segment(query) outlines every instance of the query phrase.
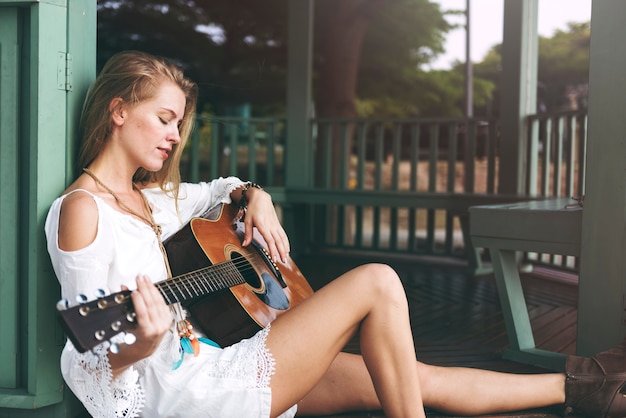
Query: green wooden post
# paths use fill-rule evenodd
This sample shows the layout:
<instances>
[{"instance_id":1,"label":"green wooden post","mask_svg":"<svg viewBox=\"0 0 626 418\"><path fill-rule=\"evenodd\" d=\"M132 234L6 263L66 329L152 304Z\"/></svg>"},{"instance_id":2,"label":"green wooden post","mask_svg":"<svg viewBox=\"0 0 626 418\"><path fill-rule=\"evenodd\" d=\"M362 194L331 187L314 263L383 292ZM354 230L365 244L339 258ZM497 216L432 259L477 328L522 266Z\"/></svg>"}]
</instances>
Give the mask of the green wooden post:
<instances>
[{"instance_id":1,"label":"green wooden post","mask_svg":"<svg viewBox=\"0 0 626 418\"><path fill-rule=\"evenodd\" d=\"M618 40L626 36L626 30L622 18L626 13L626 1L594 1L592 6L591 57L590 66L588 128L588 147L586 175L586 197L584 202L579 297L577 348L580 353L588 355L607 348L621 340L626 334L626 261L625 255L626 176L626 119L624 115L626 107L626 79L624 71L626 64L626 45Z\"/></svg>"},{"instance_id":2,"label":"green wooden post","mask_svg":"<svg viewBox=\"0 0 626 418\"><path fill-rule=\"evenodd\" d=\"M312 152L310 126L310 120L312 113L312 95L311 91L312 73L313 13L313 0L301 0L297 2L288 2L288 69L287 92L287 128L285 168L286 188L298 188L310 186L312 181ZM288 195L283 210L283 223L293 245L294 255L304 247L303 239L305 235L306 219L304 212L304 205L290 205Z\"/></svg>"},{"instance_id":3,"label":"green wooden post","mask_svg":"<svg viewBox=\"0 0 626 418\"><path fill-rule=\"evenodd\" d=\"M73 157L73 141L67 138L75 135L77 120L76 111L95 70L96 3L76 0L52 0L28 1L0 0L0 147L0 167L2 178L0 186L0 220L3 226L3 241L0 245L0 327L3 337L0 341L0 417L73 417L82 410L66 389L59 371L59 355L65 339L56 320L55 306L59 296L59 287L47 254L43 226L50 203L65 187L71 172L68 168ZM76 30L77 36L70 36Z\"/></svg>"},{"instance_id":4,"label":"green wooden post","mask_svg":"<svg viewBox=\"0 0 626 418\"><path fill-rule=\"evenodd\" d=\"M96 0L71 0L68 4L68 31L69 35L67 41L68 45L67 50L71 55L71 87L67 96L67 143L66 147L68 155L66 167L66 186L77 176L76 158L78 153L79 136L78 129L80 116L85 96L90 85L96 77L96 10L97 4Z\"/></svg>"},{"instance_id":5,"label":"green wooden post","mask_svg":"<svg viewBox=\"0 0 626 418\"><path fill-rule=\"evenodd\" d=\"M17 340L18 324L15 320L18 316L19 307L18 302L19 289L18 274L18 230L17 226L18 210L17 200L18 188L16 175L18 160L18 148L17 137L19 129L18 118L19 90L16 81L20 73L18 32L19 24L19 10L15 7L1 7L0 12L0 210L0 223L3 237L0 241L0 297L0 334L6 337L0 339L0 388L16 388L18 379L18 370L17 363L19 346Z\"/></svg>"},{"instance_id":6,"label":"green wooden post","mask_svg":"<svg viewBox=\"0 0 626 418\"><path fill-rule=\"evenodd\" d=\"M502 60L503 72L501 84L501 136L499 172L499 193L506 194L519 194L524 192L525 188L524 168L526 164L526 137L524 119L528 114L536 113L537 65L538 55L537 34L538 0L504 0L504 24L502 54Z\"/></svg>"}]
</instances>

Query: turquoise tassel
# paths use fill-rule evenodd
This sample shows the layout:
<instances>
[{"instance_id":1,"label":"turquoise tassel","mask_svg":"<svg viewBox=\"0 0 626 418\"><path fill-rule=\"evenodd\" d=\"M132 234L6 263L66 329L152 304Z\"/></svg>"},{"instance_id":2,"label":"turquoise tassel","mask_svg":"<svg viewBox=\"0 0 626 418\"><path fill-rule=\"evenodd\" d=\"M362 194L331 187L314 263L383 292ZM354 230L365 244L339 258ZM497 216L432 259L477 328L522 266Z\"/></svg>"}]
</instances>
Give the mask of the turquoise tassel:
<instances>
[{"instance_id":1,"label":"turquoise tassel","mask_svg":"<svg viewBox=\"0 0 626 418\"><path fill-rule=\"evenodd\" d=\"M172 368L172 370L175 370L179 368L182 364L184 357L184 351L181 350L181 355L179 360L173 363Z\"/></svg>"},{"instance_id":2,"label":"turquoise tassel","mask_svg":"<svg viewBox=\"0 0 626 418\"><path fill-rule=\"evenodd\" d=\"M184 352L190 354L194 354L194 352L190 339L186 337L182 337L180 341L181 341L181 346Z\"/></svg>"},{"instance_id":3,"label":"turquoise tassel","mask_svg":"<svg viewBox=\"0 0 626 418\"><path fill-rule=\"evenodd\" d=\"M199 341L206 344L217 348L222 348L217 343L212 340L211 340L207 338L202 337L198 338Z\"/></svg>"},{"instance_id":4,"label":"turquoise tassel","mask_svg":"<svg viewBox=\"0 0 626 418\"><path fill-rule=\"evenodd\" d=\"M174 362L172 366L172 370L176 370L182 365L184 358L185 353L192 354L196 355L191 342L189 338L184 337L180 339L181 343L181 348L180 352L181 354L180 359ZM207 338L200 337L198 340L200 342L214 347L221 348L216 342Z\"/></svg>"}]
</instances>

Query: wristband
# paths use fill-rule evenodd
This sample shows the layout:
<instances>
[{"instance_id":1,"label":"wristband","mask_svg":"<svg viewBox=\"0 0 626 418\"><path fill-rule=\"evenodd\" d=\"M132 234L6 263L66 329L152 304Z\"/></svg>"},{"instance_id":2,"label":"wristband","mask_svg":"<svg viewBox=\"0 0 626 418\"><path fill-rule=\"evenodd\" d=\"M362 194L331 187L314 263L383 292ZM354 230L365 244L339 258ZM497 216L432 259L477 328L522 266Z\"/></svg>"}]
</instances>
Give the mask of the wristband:
<instances>
[{"instance_id":1,"label":"wristband","mask_svg":"<svg viewBox=\"0 0 626 418\"><path fill-rule=\"evenodd\" d=\"M244 184L244 185L241 192L241 197L239 201L239 209L244 211L244 215L247 208L247 200L246 193L249 188L256 188L262 190L262 186L256 183L252 182L248 182Z\"/></svg>"}]
</instances>

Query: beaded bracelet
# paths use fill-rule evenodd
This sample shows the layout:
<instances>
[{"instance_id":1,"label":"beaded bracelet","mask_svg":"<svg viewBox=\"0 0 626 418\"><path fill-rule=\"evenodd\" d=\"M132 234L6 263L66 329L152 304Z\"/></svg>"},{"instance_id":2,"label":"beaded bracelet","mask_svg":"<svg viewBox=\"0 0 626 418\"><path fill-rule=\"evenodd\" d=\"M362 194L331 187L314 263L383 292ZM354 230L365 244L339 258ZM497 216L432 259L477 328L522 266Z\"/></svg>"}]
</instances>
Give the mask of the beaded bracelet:
<instances>
[{"instance_id":1,"label":"beaded bracelet","mask_svg":"<svg viewBox=\"0 0 626 418\"><path fill-rule=\"evenodd\" d=\"M246 182L248 183L245 183L241 192L241 197L239 201L239 209L243 211L245 215L245 212L247 208L247 200L246 193L249 188L256 188L262 190L263 188L262 186L256 183L250 182Z\"/></svg>"}]
</instances>

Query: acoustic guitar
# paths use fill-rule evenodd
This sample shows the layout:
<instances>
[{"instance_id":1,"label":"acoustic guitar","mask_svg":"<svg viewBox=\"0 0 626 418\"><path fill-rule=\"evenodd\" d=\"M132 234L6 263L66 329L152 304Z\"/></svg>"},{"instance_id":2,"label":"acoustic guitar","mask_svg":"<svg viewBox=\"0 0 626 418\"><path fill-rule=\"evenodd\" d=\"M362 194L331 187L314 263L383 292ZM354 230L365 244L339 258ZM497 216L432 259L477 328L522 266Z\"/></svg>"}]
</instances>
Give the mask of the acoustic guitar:
<instances>
[{"instance_id":1,"label":"acoustic guitar","mask_svg":"<svg viewBox=\"0 0 626 418\"><path fill-rule=\"evenodd\" d=\"M241 222L236 221L237 209L234 205L221 205L205 217L192 219L188 224L164 243L173 277L155 284L168 305L179 302L189 311L193 320L208 337L223 347L250 337L280 315L293 307L312 294L313 290L296 265L290 259L285 263L275 263L270 259L265 242L255 229L252 245L242 248L243 226ZM78 351L85 352L121 333L137 327L130 291L120 291L69 308L67 301L60 301L57 305L60 322L65 332Z\"/></svg>"}]
</instances>

